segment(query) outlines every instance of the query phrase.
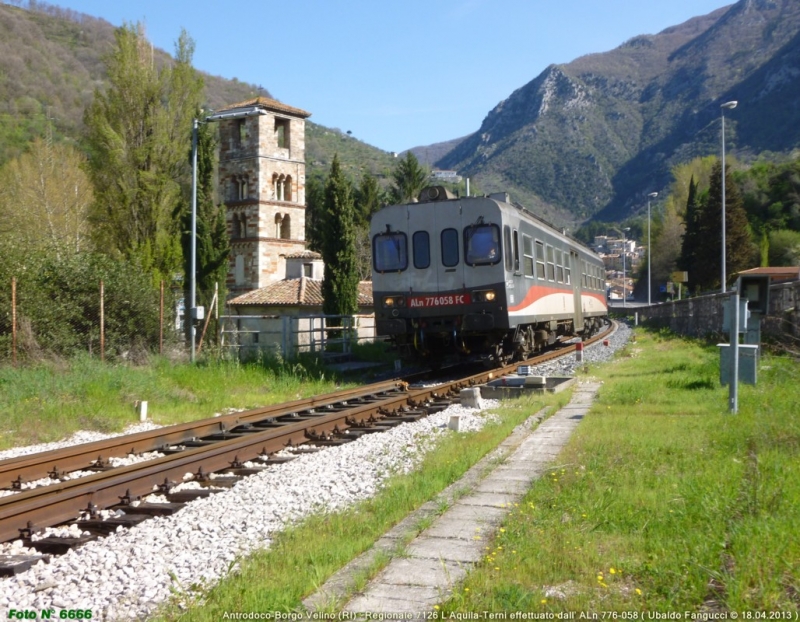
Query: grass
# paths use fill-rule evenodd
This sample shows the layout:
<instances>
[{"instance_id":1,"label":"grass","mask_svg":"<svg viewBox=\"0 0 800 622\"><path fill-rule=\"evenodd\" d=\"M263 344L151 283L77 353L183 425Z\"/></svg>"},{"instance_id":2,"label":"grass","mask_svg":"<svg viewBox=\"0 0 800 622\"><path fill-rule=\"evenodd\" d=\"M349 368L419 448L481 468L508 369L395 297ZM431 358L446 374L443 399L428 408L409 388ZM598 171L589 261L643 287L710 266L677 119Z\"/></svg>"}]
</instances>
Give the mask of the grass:
<instances>
[{"instance_id":1,"label":"grass","mask_svg":"<svg viewBox=\"0 0 800 622\"><path fill-rule=\"evenodd\" d=\"M797 361L766 355L762 358L757 386L740 385L738 415L728 413L728 389L718 386L719 355L716 346L638 330L636 338L613 363L589 368L593 378L603 382L596 402L552 467L513 511L493 539L486 541L486 554L454 596L440 607L440 614L486 611L562 612L567 611L643 612L796 611L800 605L800 427L800 391ZM174 604L160 611L159 620L218 620L228 611L299 611L302 601L338 569L364 551L389 528L452 483L543 404L539 398L505 402L499 412L501 421L477 433L447 435L440 449L428 455L421 471L393 479L378 496L343 513L315 516L276 535L267 549L243 560L221 584L200 592L202 601L185 610ZM190 373L164 367L143 385L166 386L165 393L188 392L209 405L221 391L232 404L238 389L243 401L274 393L306 390L304 384L262 369L209 368L209 391ZM379 555L360 579L363 584L389 560ZM122 391L133 381L124 375L107 378ZM553 409L564 403L568 395L549 396ZM55 387L47 395L60 395Z\"/></svg>"},{"instance_id":2,"label":"grass","mask_svg":"<svg viewBox=\"0 0 800 622\"><path fill-rule=\"evenodd\" d=\"M107 433L122 431L125 427L138 421L135 405L136 400L148 401L148 418L159 424L165 425L205 418L228 409L248 409L329 392L340 385L338 379L325 372L314 359L305 359L296 364L270 359L243 365L233 361L203 361L197 365L176 365L165 359L155 359L149 366L109 365L87 356L67 361L48 362L24 368L0 367L0 450L17 446L60 440L79 430L96 430Z\"/></svg>"},{"instance_id":3,"label":"grass","mask_svg":"<svg viewBox=\"0 0 800 622\"><path fill-rule=\"evenodd\" d=\"M616 363L592 370L604 384L595 405L556 462L562 466L536 482L520 507L511 514L482 561L453 598L443 606L443 612L526 610L544 612L579 611L796 611L800 603L800 516L797 511L800 501L800 392L795 361L765 355L757 386L740 385L738 415L728 413L727 389L718 385L718 349L687 340L640 332L638 342L630 345Z\"/></svg>"}]
</instances>

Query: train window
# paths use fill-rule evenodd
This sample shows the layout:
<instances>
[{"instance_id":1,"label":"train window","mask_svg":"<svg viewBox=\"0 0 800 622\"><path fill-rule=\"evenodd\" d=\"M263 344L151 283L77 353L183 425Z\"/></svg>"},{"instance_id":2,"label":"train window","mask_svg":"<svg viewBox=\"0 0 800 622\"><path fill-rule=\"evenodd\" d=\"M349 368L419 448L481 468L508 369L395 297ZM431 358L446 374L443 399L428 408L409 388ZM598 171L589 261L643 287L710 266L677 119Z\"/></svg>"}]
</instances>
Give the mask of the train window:
<instances>
[{"instance_id":1,"label":"train window","mask_svg":"<svg viewBox=\"0 0 800 622\"><path fill-rule=\"evenodd\" d=\"M554 250L552 246L548 245L546 246L547 256L547 278L550 282L555 280L555 271Z\"/></svg>"},{"instance_id":2,"label":"train window","mask_svg":"<svg viewBox=\"0 0 800 622\"><path fill-rule=\"evenodd\" d=\"M465 260L467 264L473 265L489 265L498 263L501 259L500 232L498 225L488 224L477 224L468 226L464 228L464 238Z\"/></svg>"},{"instance_id":3,"label":"train window","mask_svg":"<svg viewBox=\"0 0 800 622\"><path fill-rule=\"evenodd\" d=\"M563 255L562 251L557 249L556 252L556 280L561 283L565 282L564 281L563 260Z\"/></svg>"},{"instance_id":4,"label":"train window","mask_svg":"<svg viewBox=\"0 0 800 622\"><path fill-rule=\"evenodd\" d=\"M519 274L520 270L520 264L519 241L519 232L515 229L513 232L513 243L514 265L514 272Z\"/></svg>"},{"instance_id":5,"label":"train window","mask_svg":"<svg viewBox=\"0 0 800 622\"><path fill-rule=\"evenodd\" d=\"M544 243L537 240L535 244L536 248L536 258L537 278L543 280L545 279L545 260Z\"/></svg>"},{"instance_id":6,"label":"train window","mask_svg":"<svg viewBox=\"0 0 800 622\"><path fill-rule=\"evenodd\" d=\"M513 271L513 259L511 243L511 232L510 227L506 225L504 228L504 239L505 261L505 267L507 271Z\"/></svg>"},{"instance_id":7,"label":"train window","mask_svg":"<svg viewBox=\"0 0 800 622\"><path fill-rule=\"evenodd\" d=\"M583 288L587 288L587 281L586 266L586 262L583 260L581 260L581 274L582 278L581 282Z\"/></svg>"},{"instance_id":8,"label":"train window","mask_svg":"<svg viewBox=\"0 0 800 622\"><path fill-rule=\"evenodd\" d=\"M442 263L445 267L455 267L459 262L458 233L456 229L449 228L443 230L441 233L441 241Z\"/></svg>"},{"instance_id":9,"label":"train window","mask_svg":"<svg viewBox=\"0 0 800 622\"><path fill-rule=\"evenodd\" d=\"M414 267L418 269L427 269L430 265L430 246L429 235L427 231L418 231L413 234L412 239L413 255Z\"/></svg>"},{"instance_id":10,"label":"train window","mask_svg":"<svg viewBox=\"0 0 800 622\"><path fill-rule=\"evenodd\" d=\"M404 270L408 267L407 246L407 237L405 233L399 232L386 232L374 236L373 241L373 261L375 270L379 272L400 271Z\"/></svg>"},{"instance_id":11,"label":"train window","mask_svg":"<svg viewBox=\"0 0 800 622\"><path fill-rule=\"evenodd\" d=\"M534 275L533 240L528 236L523 234L523 269L524 275L532 278Z\"/></svg>"},{"instance_id":12,"label":"train window","mask_svg":"<svg viewBox=\"0 0 800 622\"><path fill-rule=\"evenodd\" d=\"M573 253L566 254L564 255L565 261L565 282L567 285L571 285L571 266L574 265L575 260L575 256Z\"/></svg>"}]
</instances>

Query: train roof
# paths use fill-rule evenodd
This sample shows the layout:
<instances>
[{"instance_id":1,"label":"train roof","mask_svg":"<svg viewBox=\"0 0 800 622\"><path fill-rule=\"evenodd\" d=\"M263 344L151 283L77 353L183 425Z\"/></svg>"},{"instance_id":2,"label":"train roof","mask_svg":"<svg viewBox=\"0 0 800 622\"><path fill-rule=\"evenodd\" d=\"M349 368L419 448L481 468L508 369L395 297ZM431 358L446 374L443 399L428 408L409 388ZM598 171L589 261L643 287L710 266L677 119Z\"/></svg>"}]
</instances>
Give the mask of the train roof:
<instances>
[{"instance_id":1,"label":"train roof","mask_svg":"<svg viewBox=\"0 0 800 622\"><path fill-rule=\"evenodd\" d=\"M552 231L555 235L564 237L579 246L589 254L599 259L599 255L581 241L566 232L563 228L559 228L521 204L511 200L509 193L505 192L493 193L488 195L461 197L451 192L443 186L429 186L422 190L417 201L405 205L413 205L454 200L477 199L488 199L511 206L528 217L537 221Z\"/></svg>"}]
</instances>

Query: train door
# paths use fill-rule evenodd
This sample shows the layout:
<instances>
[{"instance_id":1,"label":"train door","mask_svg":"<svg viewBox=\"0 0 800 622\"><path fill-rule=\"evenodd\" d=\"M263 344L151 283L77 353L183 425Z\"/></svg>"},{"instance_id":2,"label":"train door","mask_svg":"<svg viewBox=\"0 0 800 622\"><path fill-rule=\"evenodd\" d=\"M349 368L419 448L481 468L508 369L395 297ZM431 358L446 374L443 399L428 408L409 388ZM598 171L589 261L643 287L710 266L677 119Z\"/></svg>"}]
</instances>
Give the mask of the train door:
<instances>
[{"instance_id":1,"label":"train door","mask_svg":"<svg viewBox=\"0 0 800 622\"><path fill-rule=\"evenodd\" d=\"M585 262L580 260L578 254L574 251L570 249L569 256L569 276L573 290L574 302L574 330L579 331L583 330L584 321L583 316L582 289L584 282L586 269L585 268Z\"/></svg>"},{"instance_id":2,"label":"train door","mask_svg":"<svg viewBox=\"0 0 800 622\"><path fill-rule=\"evenodd\" d=\"M461 289L464 282L464 263L462 237L463 226L462 221L462 207L460 201L448 201L441 203L431 210L433 225L429 230L431 234L431 272L435 279L435 283L431 283L437 293L446 293Z\"/></svg>"}]
</instances>

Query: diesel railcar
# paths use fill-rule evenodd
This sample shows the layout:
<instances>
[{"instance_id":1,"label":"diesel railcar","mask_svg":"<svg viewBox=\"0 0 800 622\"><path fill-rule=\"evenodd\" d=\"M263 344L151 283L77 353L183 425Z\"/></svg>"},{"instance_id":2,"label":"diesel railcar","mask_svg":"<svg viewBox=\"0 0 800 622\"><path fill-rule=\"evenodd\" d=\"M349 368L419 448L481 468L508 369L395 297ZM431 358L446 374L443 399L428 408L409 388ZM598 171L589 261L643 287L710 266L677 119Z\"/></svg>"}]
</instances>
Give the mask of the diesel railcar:
<instances>
[{"instance_id":1,"label":"diesel railcar","mask_svg":"<svg viewBox=\"0 0 800 622\"><path fill-rule=\"evenodd\" d=\"M590 335L602 326L607 315L604 262L593 252L510 200L507 194L456 198L443 187L436 186L423 189L417 202L388 206L373 215L371 222L373 296L376 318L376 334L394 342L403 358L438 366L450 361L480 360L491 366L525 358L561 338Z\"/></svg>"}]
</instances>

